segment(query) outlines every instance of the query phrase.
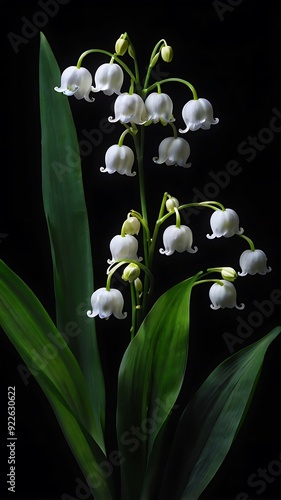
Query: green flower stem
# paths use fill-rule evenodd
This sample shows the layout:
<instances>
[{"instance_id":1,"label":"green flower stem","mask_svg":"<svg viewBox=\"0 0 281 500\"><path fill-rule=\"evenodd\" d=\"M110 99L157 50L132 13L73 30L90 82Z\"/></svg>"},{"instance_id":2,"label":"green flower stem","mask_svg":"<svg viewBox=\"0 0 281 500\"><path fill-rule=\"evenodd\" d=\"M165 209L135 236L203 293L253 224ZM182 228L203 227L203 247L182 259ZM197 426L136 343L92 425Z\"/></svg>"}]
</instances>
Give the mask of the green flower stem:
<instances>
[{"instance_id":1,"label":"green flower stem","mask_svg":"<svg viewBox=\"0 0 281 500\"><path fill-rule=\"evenodd\" d=\"M205 206L214 210L222 209L220 210L225 211L225 208L223 204L219 202L215 201L211 200L213 201L200 202L199 205L200 206ZM212 206L214 205L218 205L219 208Z\"/></svg>"},{"instance_id":2,"label":"green flower stem","mask_svg":"<svg viewBox=\"0 0 281 500\"><path fill-rule=\"evenodd\" d=\"M163 215L167 198L169 193L165 193L163 197L161 207L159 213L158 219L155 225L154 230L149 249L149 255L148 266L151 270L154 251L159 229L162 223L166 221L171 215L176 212L169 212ZM210 204L219 204L222 209L224 209L223 205L216 202L210 201L212 202L197 202L185 204L177 207L177 211L193 207L204 207L211 208L214 210L218 210L218 208Z\"/></svg>"},{"instance_id":3,"label":"green flower stem","mask_svg":"<svg viewBox=\"0 0 281 500\"><path fill-rule=\"evenodd\" d=\"M169 195L168 192L165 192L163 196L159 212L158 219L158 220L162 218L163 217L166 205L166 202Z\"/></svg>"},{"instance_id":4,"label":"green flower stem","mask_svg":"<svg viewBox=\"0 0 281 500\"><path fill-rule=\"evenodd\" d=\"M112 266L111 269L109 265L110 272L109 270L108 275L106 283L106 287L105 287L107 291L110 291L111 280L112 276L117 269L126 262L124 261L120 261L113 264L113 268ZM130 262L132 261L127 261Z\"/></svg>"},{"instance_id":5,"label":"green flower stem","mask_svg":"<svg viewBox=\"0 0 281 500\"><path fill-rule=\"evenodd\" d=\"M135 211L136 210L131 210L129 214L137 218L140 222L141 223L146 234L145 240L149 243L150 241L150 233L148 225L147 220L144 219L141 214ZM122 234L120 235L126 235L124 234L120 233Z\"/></svg>"},{"instance_id":6,"label":"green flower stem","mask_svg":"<svg viewBox=\"0 0 281 500\"><path fill-rule=\"evenodd\" d=\"M158 41L153 50L151 54L149 67L148 68L144 83L144 88L146 88L148 84L153 66L152 64L151 64L161 44L163 44L167 45L165 39L162 39Z\"/></svg>"},{"instance_id":7,"label":"green flower stem","mask_svg":"<svg viewBox=\"0 0 281 500\"><path fill-rule=\"evenodd\" d=\"M154 280L154 279L153 275L148 267L140 262L141 261L136 261L128 259L121 259L123 260L118 260L111 264L108 269L108 276L106 286L107 290L111 289L110 288L110 284L111 278L113 274L120 266L133 263L137 265L145 274L148 277L150 285L149 288L149 294L153 288Z\"/></svg>"},{"instance_id":8,"label":"green flower stem","mask_svg":"<svg viewBox=\"0 0 281 500\"><path fill-rule=\"evenodd\" d=\"M192 91L193 97L194 100L198 100L197 92L196 91L193 85L189 82L185 80L180 78L175 78L174 77L170 78L164 79L155 83L148 87L144 87L143 92L145 94L149 93L151 91L156 87L165 83L172 82L177 82L182 83L187 86L188 86L191 91Z\"/></svg>"},{"instance_id":9,"label":"green flower stem","mask_svg":"<svg viewBox=\"0 0 281 500\"><path fill-rule=\"evenodd\" d=\"M78 60L77 65L78 70L81 66L84 58L88 55L92 53L102 53L107 55L116 60L123 68L129 75L132 81L136 82L136 77L129 68L117 55L105 50L101 49L89 49L81 54Z\"/></svg>"},{"instance_id":10,"label":"green flower stem","mask_svg":"<svg viewBox=\"0 0 281 500\"><path fill-rule=\"evenodd\" d=\"M206 283L216 283L220 285L221 286L223 286L223 284L221 280L217 279L205 279L201 280L201 279L199 280L195 282L194 282L192 286L194 287L196 285Z\"/></svg>"},{"instance_id":11,"label":"green flower stem","mask_svg":"<svg viewBox=\"0 0 281 500\"><path fill-rule=\"evenodd\" d=\"M239 234L241 235L237 235L244 239L248 242L251 250L254 251L255 251L255 246L253 242L250 238L243 234Z\"/></svg>"},{"instance_id":12,"label":"green flower stem","mask_svg":"<svg viewBox=\"0 0 281 500\"><path fill-rule=\"evenodd\" d=\"M118 142L118 146L120 146L120 148L123 144L124 139L125 137L128 133L132 133L130 128L129 127L125 129L121 135Z\"/></svg>"},{"instance_id":13,"label":"green flower stem","mask_svg":"<svg viewBox=\"0 0 281 500\"><path fill-rule=\"evenodd\" d=\"M136 291L134 282L130 283L131 296L132 304L132 326L130 332L131 330L131 341L140 326L140 324L142 319L141 312L140 297L138 292Z\"/></svg>"},{"instance_id":14,"label":"green flower stem","mask_svg":"<svg viewBox=\"0 0 281 500\"><path fill-rule=\"evenodd\" d=\"M153 258L155 246L158 234L159 228L161 224L161 223L158 222L161 221L163 217L166 205L166 203L168 196L168 192L165 192L163 196L159 212L157 221L155 225L152 238L150 244L149 251L149 255L148 266L151 270Z\"/></svg>"},{"instance_id":15,"label":"green flower stem","mask_svg":"<svg viewBox=\"0 0 281 500\"><path fill-rule=\"evenodd\" d=\"M169 122L169 124L172 128L173 132L173 137L176 139L178 136L178 132L176 127L174 123L173 122Z\"/></svg>"},{"instance_id":16,"label":"green flower stem","mask_svg":"<svg viewBox=\"0 0 281 500\"><path fill-rule=\"evenodd\" d=\"M131 334L131 341L133 337L134 337L136 329L136 318L137 314L136 303L136 293L133 281L132 283L130 283L131 300L132 314L132 325L130 330Z\"/></svg>"},{"instance_id":17,"label":"green flower stem","mask_svg":"<svg viewBox=\"0 0 281 500\"><path fill-rule=\"evenodd\" d=\"M126 34L126 39L128 40L129 48L129 53L131 53L131 57L132 57L134 62L135 76L135 80L137 88L137 91L140 84L140 78L138 65L136 56L136 52L134 46L131 41L127 33Z\"/></svg>"},{"instance_id":18,"label":"green flower stem","mask_svg":"<svg viewBox=\"0 0 281 500\"><path fill-rule=\"evenodd\" d=\"M180 228L181 224L180 214L178 208L176 207L174 207L174 211L176 215L176 227L179 228Z\"/></svg>"},{"instance_id":19,"label":"green flower stem","mask_svg":"<svg viewBox=\"0 0 281 500\"><path fill-rule=\"evenodd\" d=\"M151 244L148 219L147 207L145 189L144 167L143 163L144 141L144 137L145 131L144 126L140 126L140 133L134 136L134 142L135 146L136 156L138 167L139 190L142 218L139 220L146 229L143 233L143 239L144 261L146 267L150 269L149 249ZM143 301L142 316L144 317L147 311L146 312L148 297L150 290L150 286L149 279L146 273L144 280L143 293Z\"/></svg>"},{"instance_id":20,"label":"green flower stem","mask_svg":"<svg viewBox=\"0 0 281 500\"><path fill-rule=\"evenodd\" d=\"M149 227L148 220L147 208L145 190L145 184L143 163L144 141L144 127L140 127L140 133L134 136L134 142L135 146L136 156L138 167L139 190L141 209L143 223L145 227ZM145 230L143 233L143 239L144 255L145 265L148 265L148 250L150 242L149 240L149 236Z\"/></svg>"}]
</instances>

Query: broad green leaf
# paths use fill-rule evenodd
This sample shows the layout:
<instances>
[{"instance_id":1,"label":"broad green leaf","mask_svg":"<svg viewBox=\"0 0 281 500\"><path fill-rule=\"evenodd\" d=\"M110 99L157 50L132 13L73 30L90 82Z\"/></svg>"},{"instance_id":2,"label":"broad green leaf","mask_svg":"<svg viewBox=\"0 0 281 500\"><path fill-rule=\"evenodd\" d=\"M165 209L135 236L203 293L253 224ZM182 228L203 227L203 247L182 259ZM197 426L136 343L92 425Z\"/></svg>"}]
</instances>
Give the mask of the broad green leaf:
<instances>
[{"instance_id":1,"label":"broad green leaf","mask_svg":"<svg viewBox=\"0 0 281 500\"><path fill-rule=\"evenodd\" d=\"M0 260L0 325L17 350L46 395L58 419L65 436L86 478L92 478L92 491L98 500L113 499L111 478L107 479L100 466L106 459L104 449L103 436L100 432L100 427L93 412L83 374L73 354L42 305L26 284Z\"/></svg>"},{"instance_id":2,"label":"broad green leaf","mask_svg":"<svg viewBox=\"0 0 281 500\"><path fill-rule=\"evenodd\" d=\"M67 403L73 412L80 420L83 425L103 449L103 436L100 430L99 422L94 415L90 402L85 380L80 368L73 354L42 305L30 289L4 262L0 260L0 300L1 308L0 313L1 325L11 341L23 358L31 372L36 378L43 372Z\"/></svg>"},{"instance_id":3,"label":"broad green leaf","mask_svg":"<svg viewBox=\"0 0 281 500\"><path fill-rule=\"evenodd\" d=\"M91 295L94 291L92 258L87 210L85 202L79 148L76 131L68 99L65 95L56 92L53 87L60 86L61 72L46 38L41 33L40 54L40 105L42 140L42 182L44 207L49 233L53 263L54 285L56 304L57 326L60 332L65 332L69 325L74 325L81 334L70 337L69 346L75 355L84 374L94 412L103 429L105 416L105 390L102 370L96 337L95 324L94 320L87 318L86 311L89 307Z\"/></svg>"},{"instance_id":4,"label":"broad green leaf","mask_svg":"<svg viewBox=\"0 0 281 500\"><path fill-rule=\"evenodd\" d=\"M201 273L174 286L158 299L144 320L137 334L131 342L125 353L120 366L118 382L117 427L119 449L124 460L121 469L122 493L122 500L136 500L140 498L145 475L145 470L157 436L172 410L182 385L187 361L189 330L189 309L191 289L193 284Z\"/></svg>"},{"instance_id":5,"label":"broad green leaf","mask_svg":"<svg viewBox=\"0 0 281 500\"><path fill-rule=\"evenodd\" d=\"M115 497L114 488L110 472L111 466L110 462L103 453L97 444L81 425L77 419L73 414L54 388L49 389L50 383L40 383L51 404L62 429L65 437L83 473L92 494L95 500L114 500ZM87 499L89 497L87 492Z\"/></svg>"},{"instance_id":6,"label":"broad green leaf","mask_svg":"<svg viewBox=\"0 0 281 500\"><path fill-rule=\"evenodd\" d=\"M166 468L163 472L163 481L158 500L197 500L213 478L226 456L246 415L260 374L266 352L271 343L281 333L281 327L276 327L263 338L228 358L217 367L204 382L187 406L181 418L176 431Z\"/></svg>"}]
</instances>

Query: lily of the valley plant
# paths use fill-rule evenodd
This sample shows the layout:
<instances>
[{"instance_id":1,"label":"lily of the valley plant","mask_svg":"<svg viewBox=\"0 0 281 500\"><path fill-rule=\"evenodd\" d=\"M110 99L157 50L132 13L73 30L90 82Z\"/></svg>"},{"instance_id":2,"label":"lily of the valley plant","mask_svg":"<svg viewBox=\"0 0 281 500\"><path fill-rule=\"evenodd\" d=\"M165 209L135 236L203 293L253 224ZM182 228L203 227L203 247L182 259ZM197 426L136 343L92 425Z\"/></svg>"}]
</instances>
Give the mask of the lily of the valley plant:
<instances>
[{"instance_id":1,"label":"lily of the valley plant","mask_svg":"<svg viewBox=\"0 0 281 500\"><path fill-rule=\"evenodd\" d=\"M244 308L237 295L236 280L243 281L247 275L265 275L271 271L264 251L255 247L253 240L241 225L237 211L216 201L190 202L179 203L176 192L159 192L159 214L156 221L150 221L143 161L146 139L152 127L159 127L164 137L159 144L150 144L151 168L169 168L172 176L174 168L190 168L190 145L187 138L200 129L207 130L219 123L208 96L198 96L194 86L179 76L151 82L151 70L158 61L165 65L173 60L173 50L163 38L153 48L144 76L138 64L137 53L128 35L124 33L119 38L112 52L97 48L87 50L72 65L61 72L45 37L41 34L40 57L40 105L42 136L42 193L52 252L56 317L54 321L26 284L2 262L0 272L1 325L48 398L87 483L90 495L97 500L196 500L206 488L226 457L243 421L255 388L267 348L280 332L279 326L259 340L226 359L210 374L184 408L176 404L186 375L189 345L190 297L194 287L203 294L209 293L212 314L220 314L220 308ZM118 234L103 234L109 245L104 264L93 262L87 209L85 201L78 141L68 98L85 99L93 109L93 121L95 116L95 102L102 91L113 105L113 113L108 112L108 121L120 126L120 135L106 148L103 165L97 164L94 151L92 161L100 176L131 176L130 182L139 184L139 197L135 207L127 207ZM241 248L240 260L197 270L158 297L154 296L154 269L160 259L176 260L178 253L185 253L189 269L198 249L192 228L185 224L184 214L191 206L210 212L209 227L203 228L208 246L214 238L235 240ZM104 372L100 357L96 332L104 319L115 336L116 318L125 326L127 345L118 372L116 418L107 418L107 394L111 395L115 387L105 389ZM93 283L94 265L104 265L105 277L103 283ZM182 101L182 110L174 109L172 96L166 92L176 87ZM116 440L111 444L106 423L116 421ZM94 63L97 52L105 60L99 67ZM75 487L74 478L70 478L69 487ZM178 421L170 427L171 416Z\"/></svg>"}]
</instances>

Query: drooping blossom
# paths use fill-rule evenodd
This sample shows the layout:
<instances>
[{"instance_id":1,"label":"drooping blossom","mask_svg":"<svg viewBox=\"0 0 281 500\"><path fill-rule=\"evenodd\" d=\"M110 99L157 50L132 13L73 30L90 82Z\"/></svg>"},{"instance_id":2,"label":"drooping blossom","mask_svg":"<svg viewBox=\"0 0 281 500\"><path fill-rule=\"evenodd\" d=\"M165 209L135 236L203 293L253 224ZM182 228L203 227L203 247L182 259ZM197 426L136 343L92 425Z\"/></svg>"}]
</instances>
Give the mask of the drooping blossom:
<instances>
[{"instance_id":1,"label":"drooping blossom","mask_svg":"<svg viewBox=\"0 0 281 500\"><path fill-rule=\"evenodd\" d=\"M88 102L92 102L96 99L89 97L90 92L93 91L92 80L92 75L86 68L82 67L78 68L75 66L70 66L64 70L61 76L61 86L53 88L56 91L62 93L68 96L72 96L73 95L79 100L83 98Z\"/></svg>"},{"instance_id":2,"label":"drooping blossom","mask_svg":"<svg viewBox=\"0 0 281 500\"><path fill-rule=\"evenodd\" d=\"M212 106L210 102L204 98L189 100L184 106L182 110L182 116L185 123L186 127L185 129L179 129L179 132L184 133L188 131L195 131L201 128L205 130L210 129L210 126L218 123L219 119L213 117L213 110Z\"/></svg>"},{"instance_id":3,"label":"drooping blossom","mask_svg":"<svg viewBox=\"0 0 281 500\"><path fill-rule=\"evenodd\" d=\"M248 249L243 252L240 257L239 263L242 270L241 272L238 272L239 276L245 276L248 274L253 275L257 274L264 275L267 273L271 272L272 268L269 266L267 266L267 259L266 255L262 250L258 249L252 250Z\"/></svg>"},{"instance_id":4,"label":"drooping blossom","mask_svg":"<svg viewBox=\"0 0 281 500\"><path fill-rule=\"evenodd\" d=\"M113 123L119 121L125 123L129 123L129 122L141 125L147 121L147 116L143 99L137 94L121 93L117 98L115 102L114 107L115 119L111 116L107 119Z\"/></svg>"},{"instance_id":5,"label":"drooping blossom","mask_svg":"<svg viewBox=\"0 0 281 500\"><path fill-rule=\"evenodd\" d=\"M147 113L147 120L150 121L150 119L153 123L157 123L160 121L165 124L169 122L175 121L173 114L173 104L172 100L168 94L162 93L153 92L149 94L145 101L145 106Z\"/></svg>"},{"instance_id":6,"label":"drooping blossom","mask_svg":"<svg viewBox=\"0 0 281 500\"><path fill-rule=\"evenodd\" d=\"M191 166L191 163L187 163L187 159L189 158L190 154L190 148L189 144L185 139L181 138L167 137L160 142L159 149L159 156L153 158L153 161L158 164L162 164L165 163L169 166L173 165L188 168Z\"/></svg>"},{"instance_id":7,"label":"drooping blossom","mask_svg":"<svg viewBox=\"0 0 281 500\"><path fill-rule=\"evenodd\" d=\"M223 236L227 238L231 237L235 234L241 234L244 232L244 228L239 228L239 218L236 212L233 209L227 208L223 210L218 209L214 211L210 219L210 223L213 234L207 234L207 238L210 239L218 238Z\"/></svg>"},{"instance_id":8,"label":"drooping blossom","mask_svg":"<svg viewBox=\"0 0 281 500\"><path fill-rule=\"evenodd\" d=\"M137 172L132 172L132 168L134 161L134 154L131 148L125 145L121 145L115 144L110 147L106 152L105 157L105 167L101 167L100 172L112 174L117 171L120 175L135 176Z\"/></svg>"},{"instance_id":9,"label":"drooping blossom","mask_svg":"<svg viewBox=\"0 0 281 500\"><path fill-rule=\"evenodd\" d=\"M163 237L163 241L164 249L162 248L159 249L160 253L169 256L173 254L176 251L180 253L186 251L190 253L195 253L199 249L196 247L192 248L193 238L192 231L188 226L182 225L179 228L175 225L171 225L164 230Z\"/></svg>"},{"instance_id":10,"label":"drooping blossom","mask_svg":"<svg viewBox=\"0 0 281 500\"><path fill-rule=\"evenodd\" d=\"M110 242L110 249L112 256L111 260L108 260L108 263L111 264L118 260L128 259L129 260L138 261L142 259L137 256L138 246L138 241L133 235L127 234L125 236L117 235L112 238Z\"/></svg>"},{"instance_id":11,"label":"drooping blossom","mask_svg":"<svg viewBox=\"0 0 281 500\"><path fill-rule=\"evenodd\" d=\"M120 90L124 80L124 76L122 68L118 64L112 63L104 63L97 69L94 78L95 83L96 87L93 87L93 91L96 92L103 91L105 95L111 96L114 93L118 95L120 94Z\"/></svg>"},{"instance_id":12,"label":"drooping blossom","mask_svg":"<svg viewBox=\"0 0 281 500\"><path fill-rule=\"evenodd\" d=\"M108 290L104 287L97 289L92 295L91 298L91 305L92 309L87 311L87 316L92 318L98 315L102 319L109 318L112 314L118 319L125 319L128 314L122 312L124 304L124 300L121 292L117 289L112 288Z\"/></svg>"},{"instance_id":13,"label":"drooping blossom","mask_svg":"<svg viewBox=\"0 0 281 500\"><path fill-rule=\"evenodd\" d=\"M210 307L215 310L222 308L222 309L227 308L236 308L241 310L245 308L245 304L240 304L240 306L237 305L237 293L234 285L230 281L221 279L220 281L222 285L218 283L214 283L211 287L209 291L209 297L211 301Z\"/></svg>"}]
</instances>

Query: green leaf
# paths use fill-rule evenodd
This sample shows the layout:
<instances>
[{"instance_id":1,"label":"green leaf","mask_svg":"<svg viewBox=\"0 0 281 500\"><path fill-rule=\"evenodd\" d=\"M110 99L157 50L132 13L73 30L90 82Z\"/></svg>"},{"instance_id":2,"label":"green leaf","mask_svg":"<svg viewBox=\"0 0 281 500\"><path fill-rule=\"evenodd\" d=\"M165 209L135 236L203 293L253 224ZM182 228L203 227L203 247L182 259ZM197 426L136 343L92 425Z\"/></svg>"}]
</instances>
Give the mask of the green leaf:
<instances>
[{"instance_id":1,"label":"green leaf","mask_svg":"<svg viewBox=\"0 0 281 500\"><path fill-rule=\"evenodd\" d=\"M59 420L61 427L86 478L92 478L92 491L97 499L113 499L111 478L106 479L99 465L107 459L104 450L103 436L100 431L100 426L93 412L83 374L73 354L42 305L26 284L0 260L0 325L3 329L48 398Z\"/></svg>"},{"instance_id":2,"label":"green leaf","mask_svg":"<svg viewBox=\"0 0 281 500\"><path fill-rule=\"evenodd\" d=\"M144 320L137 334L133 339L125 353L120 366L118 382L117 427L119 449L123 458L123 463L121 467L122 500L139 500L145 477L145 471L157 436L172 410L182 385L187 361L189 329L189 307L191 290L193 284L201 273L174 286L160 297L154 305ZM153 457L155 461L158 453L154 453Z\"/></svg>"},{"instance_id":3,"label":"green leaf","mask_svg":"<svg viewBox=\"0 0 281 500\"><path fill-rule=\"evenodd\" d=\"M87 318L86 312L90 305L90 297L94 290L92 257L87 212L85 201L78 140L68 99L65 95L55 92L54 87L60 85L61 72L46 38L41 33L40 54L40 105L42 140L42 182L44 207L49 233L52 254L56 305L57 325L59 331L67 333L68 328L75 328L79 335L70 335L69 346L75 355L84 374L94 412L100 423L101 428L104 428L105 412L105 387L96 336L94 320Z\"/></svg>"},{"instance_id":4,"label":"green leaf","mask_svg":"<svg viewBox=\"0 0 281 500\"><path fill-rule=\"evenodd\" d=\"M213 478L226 456L243 422L254 393L255 388L258 381L266 352L271 343L281 333L281 327L276 327L263 338L235 354L224 361L212 372L199 389L187 406L181 418L176 431L166 468L163 472L163 483L158 497L162 500L197 500Z\"/></svg>"}]
</instances>

